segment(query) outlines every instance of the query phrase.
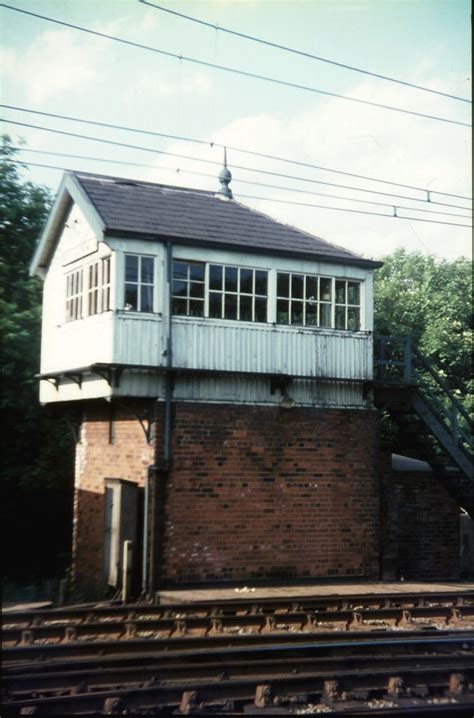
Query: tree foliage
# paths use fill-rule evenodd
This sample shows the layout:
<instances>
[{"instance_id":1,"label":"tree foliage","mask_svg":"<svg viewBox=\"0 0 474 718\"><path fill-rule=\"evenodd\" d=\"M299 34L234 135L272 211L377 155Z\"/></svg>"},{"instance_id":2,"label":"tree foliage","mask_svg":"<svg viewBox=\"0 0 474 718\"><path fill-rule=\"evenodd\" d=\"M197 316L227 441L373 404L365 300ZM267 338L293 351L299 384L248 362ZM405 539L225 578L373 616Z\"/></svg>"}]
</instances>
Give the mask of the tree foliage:
<instances>
[{"instance_id":1,"label":"tree foliage","mask_svg":"<svg viewBox=\"0 0 474 718\"><path fill-rule=\"evenodd\" d=\"M438 261L433 257L400 249L384 259L384 266L376 272L375 287L375 333L395 335L410 333L420 350L433 361L453 390L461 397L466 398L473 390L472 372L473 309L472 302L472 265L469 259L461 258L451 261L444 260Z\"/></svg>"},{"instance_id":2,"label":"tree foliage","mask_svg":"<svg viewBox=\"0 0 474 718\"><path fill-rule=\"evenodd\" d=\"M38 381L35 377L39 370L41 311L41 281L29 276L29 265L51 205L51 196L47 189L21 180L17 165L8 162L16 155L9 138L4 136L0 150L0 321L2 340L0 358L0 373L2 384L1 411L3 445L1 470L2 490L2 524L5 544L13 547L6 555L5 574L12 578L32 577L36 573L53 573L60 568L57 559L61 552L67 552L69 539L59 552L53 549L58 535L67 536L70 530L70 502L72 486L72 443L66 426L47 415L38 402ZM57 534L53 539L53 526Z\"/></svg>"}]
</instances>

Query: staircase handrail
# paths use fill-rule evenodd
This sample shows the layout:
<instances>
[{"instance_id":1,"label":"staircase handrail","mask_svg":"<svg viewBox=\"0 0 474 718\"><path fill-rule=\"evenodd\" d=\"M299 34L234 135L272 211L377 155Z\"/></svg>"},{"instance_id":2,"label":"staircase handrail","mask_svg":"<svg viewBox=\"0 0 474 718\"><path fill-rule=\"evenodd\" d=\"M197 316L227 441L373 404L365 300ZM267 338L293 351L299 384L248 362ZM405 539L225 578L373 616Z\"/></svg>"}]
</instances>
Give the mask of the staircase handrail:
<instances>
[{"instance_id":1,"label":"staircase handrail","mask_svg":"<svg viewBox=\"0 0 474 718\"><path fill-rule=\"evenodd\" d=\"M451 402L456 407L459 412L467 421L472 428L474 424L468 412L462 404L453 394L448 385L436 371L432 366L430 361L414 346L412 346L412 352L437 383L443 390Z\"/></svg>"},{"instance_id":2,"label":"staircase handrail","mask_svg":"<svg viewBox=\"0 0 474 718\"><path fill-rule=\"evenodd\" d=\"M455 416L453 416L429 387L423 386L418 389L419 394L429 405L430 410L440 423L444 425L450 432L458 447L472 460L472 434L459 424Z\"/></svg>"}]
</instances>

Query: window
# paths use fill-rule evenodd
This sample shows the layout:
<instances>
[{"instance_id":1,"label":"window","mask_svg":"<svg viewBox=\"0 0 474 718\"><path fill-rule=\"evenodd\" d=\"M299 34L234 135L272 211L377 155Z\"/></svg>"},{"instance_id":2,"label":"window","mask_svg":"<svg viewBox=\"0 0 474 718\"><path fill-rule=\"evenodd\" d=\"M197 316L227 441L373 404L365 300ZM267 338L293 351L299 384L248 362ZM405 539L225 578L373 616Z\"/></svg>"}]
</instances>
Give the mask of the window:
<instances>
[{"instance_id":1,"label":"window","mask_svg":"<svg viewBox=\"0 0 474 718\"><path fill-rule=\"evenodd\" d=\"M360 328L360 282L345 280L335 280L329 277L277 272L277 323L328 328L345 329L356 331Z\"/></svg>"},{"instance_id":2,"label":"window","mask_svg":"<svg viewBox=\"0 0 474 718\"><path fill-rule=\"evenodd\" d=\"M96 262L88 266L88 310L87 312L89 316L97 314L99 310L99 262Z\"/></svg>"},{"instance_id":3,"label":"window","mask_svg":"<svg viewBox=\"0 0 474 718\"><path fill-rule=\"evenodd\" d=\"M66 321L76 320L82 318L83 292L83 268L70 273L66 277Z\"/></svg>"},{"instance_id":4,"label":"window","mask_svg":"<svg viewBox=\"0 0 474 718\"><path fill-rule=\"evenodd\" d=\"M108 257L102 260L102 312L110 311L111 306L111 259L112 258Z\"/></svg>"},{"instance_id":5,"label":"window","mask_svg":"<svg viewBox=\"0 0 474 718\"><path fill-rule=\"evenodd\" d=\"M267 298L268 272L241 267L175 260L173 264L172 311L174 315L194 316L236 320L267 322ZM206 297L208 301L208 309L206 310Z\"/></svg>"},{"instance_id":6,"label":"window","mask_svg":"<svg viewBox=\"0 0 474 718\"><path fill-rule=\"evenodd\" d=\"M153 312L154 276L154 258L140 255L127 255L125 257L125 310L144 312Z\"/></svg>"},{"instance_id":7,"label":"window","mask_svg":"<svg viewBox=\"0 0 474 718\"><path fill-rule=\"evenodd\" d=\"M346 329L352 331L357 331L360 327L360 283L347 280L335 280L335 329Z\"/></svg>"},{"instance_id":8,"label":"window","mask_svg":"<svg viewBox=\"0 0 474 718\"><path fill-rule=\"evenodd\" d=\"M176 315L181 315L203 317L204 313L205 285L205 264L199 262L173 261L172 296L172 313Z\"/></svg>"},{"instance_id":9,"label":"window","mask_svg":"<svg viewBox=\"0 0 474 718\"><path fill-rule=\"evenodd\" d=\"M66 321L70 321L80 319L84 316L92 316L102 312L109 311L111 307L111 257L106 257L74 271L66 275Z\"/></svg>"},{"instance_id":10,"label":"window","mask_svg":"<svg viewBox=\"0 0 474 718\"><path fill-rule=\"evenodd\" d=\"M248 321L267 322L267 272L248 268L216 265L210 264L209 269L209 317Z\"/></svg>"},{"instance_id":11,"label":"window","mask_svg":"<svg viewBox=\"0 0 474 718\"><path fill-rule=\"evenodd\" d=\"M300 274L279 273L277 275L277 323L325 327L330 328L332 324L332 304L333 290L331 278Z\"/></svg>"}]
</instances>

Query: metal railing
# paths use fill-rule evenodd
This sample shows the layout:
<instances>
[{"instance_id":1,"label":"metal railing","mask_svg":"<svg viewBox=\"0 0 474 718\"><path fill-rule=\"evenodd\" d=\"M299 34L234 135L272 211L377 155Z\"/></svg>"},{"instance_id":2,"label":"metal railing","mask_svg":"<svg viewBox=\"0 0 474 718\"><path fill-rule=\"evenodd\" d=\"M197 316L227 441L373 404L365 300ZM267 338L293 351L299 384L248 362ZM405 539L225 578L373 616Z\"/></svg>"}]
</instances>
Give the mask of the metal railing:
<instances>
[{"instance_id":1,"label":"metal railing","mask_svg":"<svg viewBox=\"0 0 474 718\"><path fill-rule=\"evenodd\" d=\"M376 335L374 339L374 378L385 383L411 385L427 406L434 419L438 421L448 433L451 439L472 461L473 441L473 421L467 410L455 395L446 381L430 360L414 346L410 335L394 336Z\"/></svg>"}]
</instances>

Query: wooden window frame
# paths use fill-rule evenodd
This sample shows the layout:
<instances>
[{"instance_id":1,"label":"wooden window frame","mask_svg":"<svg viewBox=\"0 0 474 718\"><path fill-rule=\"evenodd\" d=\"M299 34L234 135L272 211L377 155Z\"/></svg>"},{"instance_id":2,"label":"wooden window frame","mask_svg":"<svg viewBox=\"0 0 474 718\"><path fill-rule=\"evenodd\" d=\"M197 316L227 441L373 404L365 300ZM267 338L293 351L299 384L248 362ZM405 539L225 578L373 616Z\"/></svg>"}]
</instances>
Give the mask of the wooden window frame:
<instances>
[{"instance_id":1,"label":"wooden window frame","mask_svg":"<svg viewBox=\"0 0 474 718\"><path fill-rule=\"evenodd\" d=\"M137 312L143 314L151 314L155 313L155 299L156 277L156 257L147 254L127 252L124 255L124 311ZM136 280L127 280L127 258L137 258L137 276ZM143 276L143 260L151 260L152 264L152 282L144 281ZM151 308L143 308L142 290L145 288L151 289ZM127 287L136 287L136 307L127 303Z\"/></svg>"},{"instance_id":2,"label":"wooden window frame","mask_svg":"<svg viewBox=\"0 0 474 718\"><path fill-rule=\"evenodd\" d=\"M276 289L275 293L276 309L276 324L283 326L303 326L307 328L326 329L341 331L361 331L361 305L362 281L357 279L338 278L321 275L315 275L302 272L276 271ZM308 298L308 280L316 282L317 286L317 299ZM301 278L302 288L300 296L293 296L293 277ZM349 285L357 286L357 293L358 303L349 302ZM279 290L279 276L285 277L288 285L288 292L284 296ZM321 287L323 281L330 281L330 299L324 299ZM317 320L315 323L307 321L309 307L315 307ZM288 306L287 321L279 319L281 308L285 302ZM336 302L338 285L344 287L344 302ZM322 312L325 307L329 307L330 317L329 323L322 323ZM337 326L338 308L344 308L344 318L342 326ZM349 319L351 309L356 317L355 328L349 327ZM294 321L293 316L297 309L301 310L301 321Z\"/></svg>"}]
</instances>

